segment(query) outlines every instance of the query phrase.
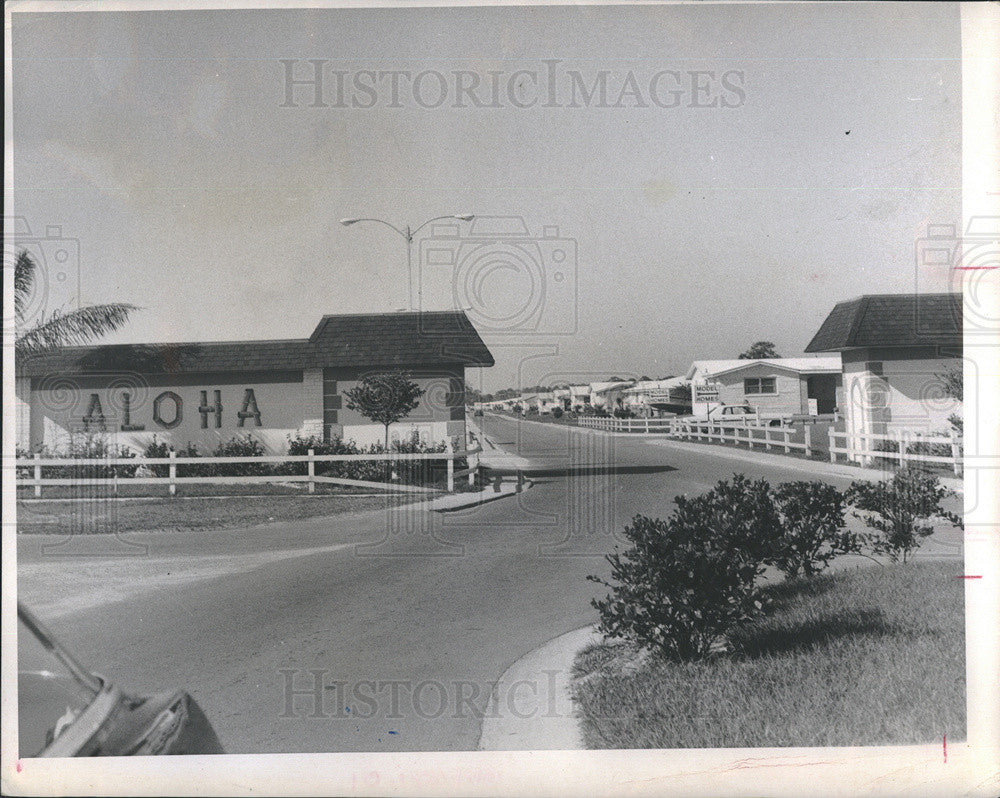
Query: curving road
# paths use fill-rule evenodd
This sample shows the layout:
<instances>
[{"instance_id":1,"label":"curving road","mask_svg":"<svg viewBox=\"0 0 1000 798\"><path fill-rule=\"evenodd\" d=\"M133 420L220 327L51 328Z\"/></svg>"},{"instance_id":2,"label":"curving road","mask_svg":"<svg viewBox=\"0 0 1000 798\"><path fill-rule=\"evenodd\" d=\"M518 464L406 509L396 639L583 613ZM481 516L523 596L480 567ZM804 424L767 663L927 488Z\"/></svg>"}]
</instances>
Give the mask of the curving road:
<instances>
[{"instance_id":1,"label":"curving road","mask_svg":"<svg viewBox=\"0 0 1000 798\"><path fill-rule=\"evenodd\" d=\"M777 481L803 477L799 465L751 464L720 455L713 447L679 448L663 443L491 416L483 420L490 439L530 460L536 487L518 496L446 514L412 508L209 533L158 533L145 536L146 556L67 557L42 549L45 538L23 535L19 540L19 591L64 641L88 664L121 684L144 689L184 686L201 702L229 753L475 749L490 690L501 673L514 661L554 637L596 621L588 600L601 591L585 575L605 571L602 556L616 543L616 533L634 513L666 515L675 494L701 491L738 470ZM521 690L545 690L545 685L520 685Z\"/></svg>"}]
</instances>

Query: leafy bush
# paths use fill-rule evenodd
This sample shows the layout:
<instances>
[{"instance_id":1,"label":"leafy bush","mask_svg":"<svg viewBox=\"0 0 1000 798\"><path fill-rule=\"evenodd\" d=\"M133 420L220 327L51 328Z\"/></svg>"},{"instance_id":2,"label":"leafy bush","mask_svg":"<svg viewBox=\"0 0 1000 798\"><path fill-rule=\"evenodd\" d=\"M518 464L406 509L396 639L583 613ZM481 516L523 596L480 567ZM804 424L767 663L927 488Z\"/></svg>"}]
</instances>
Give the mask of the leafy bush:
<instances>
[{"instance_id":1,"label":"leafy bush","mask_svg":"<svg viewBox=\"0 0 1000 798\"><path fill-rule=\"evenodd\" d=\"M955 526L962 527L962 517L941 508L941 502L955 496L955 492L941 485L938 477L916 468L903 468L890 479L877 482L853 481L847 492L847 499L856 509L852 514L863 521L874 532L865 536L865 541L874 554L887 556L893 561L900 559L905 563L910 553L920 546L921 539L933 533L933 527L928 521L935 517L949 521Z\"/></svg>"},{"instance_id":2,"label":"leafy bush","mask_svg":"<svg viewBox=\"0 0 1000 798\"><path fill-rule=\"evenodd\" d=\"M831 485L817 481L795 481L780 484L772 493L780 519L781 531L770 561L789 578L814 575L827 567L830 560L839 555L860 551L860 542L855 534L845 529L845 495Z\"/></svg>"},{"instance_id":3,"label":"leafy bush","mask_svg":"<svg viewBox=\"0 0 1000 798\"><path fill-rule=\"evenodd\" d=\"M266 450L262 442L248 434L240 436L235 436L227 441L219 443L210 456L217 457L262 457L266 455ZM213 475L222 476L263 476L272 473L271 463L247 463L219 464L209 464L206 470Z\"/></svg>"},{"instance_id":4,"label":"leafy bush","mask_svg":"<svg viewBox=\"0 0 1000 798\"><path fill-rule=\"evenodd\" d=\"M557 406L552 409L552 414L555 419L559 419L563 416L564 412L562 407Z\"/></svg>"},{"instance_id":5,"label":"leafy bush","mask_svg":"<svg viewBox=\"0 0 1000 798\"><path fill-rule=\"evenodd\" d=\"M616 418L620 418L625 419L634 417L631 410L627 408L615 408L612 415Z\"/></svg>"},{"instance_id":6,"label":"leafy bush","mask_svg":"<svg viewBox=\"0 0 1000 798\"><path fill-rule=\"evenodd\" d=\"M133 459L137 454L127 447L111 443L106 435L98 433L89 433L82 436L74 436L68 447L61 449L53 449L43 445L36 448L36 453L43 459ZM139 466L135 465L68 464L42 467L41 478L88 479L133 478ZM18 475L24 478L33 478L33 467L18 469ZM30 459L34 453L23 449L17 449L16 457Z\"/></svg>"},{"instance_id":7,"label":"leafy bush","mask_svg":"<svg viewBox=\"0 0 1000 798\"><path fill-rule=\"evenodd\" d=\"M529 405L526 410L526 415L538 415L539 411L538 407L535 405Z\"/></svg>"},{"instance_id":8,"label":"leafy bush","mask_svg":"<svg viewBox=\"0 0 1000 798\"><path fill-rule=\"evenodd\" d=\"M768 483L735 475L731 482L720 481L712 491L695 498L677 497L675 510L666 521L637 515L624 531L632 546L621 553L617 548L606 558L612 567L611 582L596 576L587 577L611 590L604 599L591 601L600 615L599 629L607 635L622 637L675 661L704 658L721 638L738 625L759 616L766 608L766 595L757 584L779 532L779 520Z\"/></svg>"},{"instance_id":9,"label":"leafy bush","mask_svg":"<svg viewBox=\"0 0 1000 798\"><path fill-rule=\"evenodd\" d=\"M155 435L144 451L144 458L162 458L167 459L173 448L164 441L159 441ZM209 465L199 465L177 464L176 476L180 477L203 476L211 473L213 466ZM181 458L188 458L201 456L195 444L188 442L183 449L176 450L176 457ZM148 467L155 477L169 477L169 464L153 464Z\"/></svg>"},{"instance_id":10,"label":"leafy bush","mask_svg":"<svg viewBox=\"0 0 1000 798\"><path fill-rule=\"evenodd\" d=\"M380 482L389 482L395 472L395 480L404 484L432 485L445 478L447 463L446 457L441 459L386 461L362 460L352 461L316 463L316 474L338 478ZM293 455L307 455L310 448L317 455L340 455L383 454L385 450L381 442L360 448L354 441L344 441L338 438L326 441L316 438L289 438L288 454ZM391 441L389 451L403 454L436 453L445 454L447 450L447 443L424 444L415 430L408 439ZM307 474L307 463L282 464L280 473L295 474ZM466 467L464 458L456 458L455 470L460 470Z\"/></svg>"}]
</instances>

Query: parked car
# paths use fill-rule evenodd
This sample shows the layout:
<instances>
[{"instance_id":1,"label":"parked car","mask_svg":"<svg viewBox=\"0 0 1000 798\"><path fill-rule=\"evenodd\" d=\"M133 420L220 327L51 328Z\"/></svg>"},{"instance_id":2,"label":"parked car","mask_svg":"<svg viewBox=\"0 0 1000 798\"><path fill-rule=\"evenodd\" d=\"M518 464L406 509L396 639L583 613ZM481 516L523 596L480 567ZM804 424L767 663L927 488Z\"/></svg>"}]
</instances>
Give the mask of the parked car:
<instances>
[{"instance_id":1,"label":"parked car","mask_svg":"<svg viewBox=\"0 0 1000 798\"><path fill-rule=\"evenodd\" d=\"M754 408L748 405L721 405L709 411L709 420L714 422L731 423L739 425L756 424L760 423L760 416Z\"/></svg>"},{"instance_id":2,"label":"parked car","mask_svg":"<svg viewBox=\"0 0 1000 798\"><path fill-rule=\"evenodd\" d=\"M187 692L181 690L142 695L127 693L84 667L63 647L29 609L18 602L18 728L20 757L114 756L224 753L218 737L201 708Z\"/></svg>"}]
</instances>

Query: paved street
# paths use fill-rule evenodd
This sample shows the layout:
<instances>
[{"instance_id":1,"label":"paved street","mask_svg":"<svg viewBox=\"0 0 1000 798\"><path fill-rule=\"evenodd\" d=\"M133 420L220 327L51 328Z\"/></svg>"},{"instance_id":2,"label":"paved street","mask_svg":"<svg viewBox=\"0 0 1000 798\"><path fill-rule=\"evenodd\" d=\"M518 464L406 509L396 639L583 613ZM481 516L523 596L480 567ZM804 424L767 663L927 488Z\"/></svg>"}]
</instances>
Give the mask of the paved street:
<instances>
[{"instance_id":1,"label":"paved street","mask_svg":"<svg viewBox=\"0 0 1000 798\"><path fill-rule=\"evenodd\" d=\"M446 514L412 509L205 533L158 533L132 539L148 547L143 555L66 556L69 546L43 551L44 537L22 536L18 542L20 593L87 664L121 684L143 689L187 687L202 704L230 753L475 749L491 686L514 661L555 637L596 621L588 600L600 590L584 576L605 570L602 557L633 514L666 515L675 494L701 492L736 470L778 481L807 477L793 459L785 465L752 465L725 457L711 447L681 449L651 441L489 416L479 420L493 442L528 459L535 487L521 495ZM842 488L850 480L831 478Z\"/></svg>"}]
</instances>

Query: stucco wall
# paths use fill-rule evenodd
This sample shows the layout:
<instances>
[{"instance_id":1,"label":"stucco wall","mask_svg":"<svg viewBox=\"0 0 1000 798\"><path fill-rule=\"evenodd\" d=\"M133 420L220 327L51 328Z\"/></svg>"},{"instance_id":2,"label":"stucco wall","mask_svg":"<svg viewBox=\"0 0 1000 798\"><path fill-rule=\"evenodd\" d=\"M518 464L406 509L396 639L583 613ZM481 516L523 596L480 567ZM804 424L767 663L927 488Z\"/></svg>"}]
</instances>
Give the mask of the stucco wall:
<instances>
[{"instance_id":1,"label":"stucco wall","mask_svg":"<svg viewBox=\"0 0 1000 798\"><path fill-rule=\"evenodd\" d=\"M709 409L723 405L741 405L747 402L761 413L803 413L808 412L805 377L770 368L765 363L735 372L721 375L711 380L719 386L719 403L698 403L694 404L693 413L698 416L705 416ZM747 378L775 378L776 394L745 394L743 381Z\"/></svg>"},{"instance_id":2,"label":"stucco wall","mask_svg":"<svg viewBox=\"0 0 1000 798\"><path fill-rule=\"evenodd\" d=\"M194 442L204 454L237 435L250 434L263 442L270 452L284 452L287 447L287 436L296 434L302 425L307 409L300 372L249 373L234 377L231 373L175 375L116 375L34 380L32 393L31 440L34 447L44 442L49 448L64 449L69 445L71 436L104 432L119 444L141 451L154 437L178 447ZM259 411L259 417L239 418L246 402L248 412ZM211 412L201 413L203 391ZM216 414L216 390L222 410ZM124 397L126 392L129 397L127 414Z\"/></svg>"},{"instance_id":3,"label":"stucco wall","mask_svg":"<svg viewBox=\"0 0 1000 798\"><path fill-rule=\"evenodd\" d=\"M844 355L844 378L847 403L845 410L848 430L881 434L898 430L911 430L929 433L939 432L946 433L950 428L949 415L962 413L962 403L943 395L941 376L962 362L958 357L929 356L918 351L918 357L899 357L910 353L879 350L857 350ZM881 374L876 373L881 366Z\"/></svg>"},{"instance_id":4,"label":"stucco wall","mask_svg":"<svg viewBox=\"0 0 1000 798\"><path fill-rule=\"evenodd\" d=\"M364 372L358 369L312 370L308 371L168 375L115 374L37 379L32 380L30 422L25 418L25 444L37 449L41 444L62 451L82 435L101 433L106 440L140 451L154 438L179 448L191 441L204 455L234 436L248 434L261 441L270 453L286 453L288 438L296 435L322 437L324 419L324 391L335 390L335 434L363 445L383 440L384 429L346 406L345 392L358 384ZM451 435L458 438L459 446L465 440L464 369L460 367L410 370L410 377L426 391L417 408L403 421L390 428L390 438L407 437L415 431L427 442L440 441ZM253 393L247 412L259 409L260 417L239 418L250 389ZM176 396L180 404L180 419L175 425ZM201 414L203 390L209 411ZM217 390L222 410L217 416L215 409ZM123 394L129 394L127 413ZM27 383L22 386L27 397Z\"/></svg>"}]
</instances>

